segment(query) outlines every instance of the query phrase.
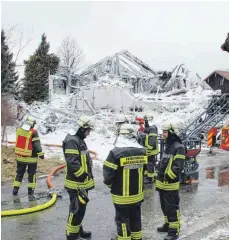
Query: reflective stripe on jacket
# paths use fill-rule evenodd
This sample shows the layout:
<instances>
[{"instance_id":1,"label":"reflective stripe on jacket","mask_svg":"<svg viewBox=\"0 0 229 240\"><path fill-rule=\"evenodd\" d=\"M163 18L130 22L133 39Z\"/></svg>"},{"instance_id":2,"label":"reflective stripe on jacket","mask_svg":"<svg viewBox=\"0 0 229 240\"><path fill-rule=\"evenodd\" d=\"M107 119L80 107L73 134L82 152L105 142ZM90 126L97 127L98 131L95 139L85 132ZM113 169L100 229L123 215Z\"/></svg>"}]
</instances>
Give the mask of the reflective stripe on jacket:
<instances>
[{"instance_id":1,"label":"reflective stripe on jacket","mask_svg":"<svg viewBox=\"0 0 229 240\"><path fill-rule=\"evenodd\" d=\"M180 181L180 175L183 169L184 162L185 158L185 151L184 147L181 143L177 142L174 142L173 144L169 146L167 145L160 161L158 165L158 171L156 183L156 187L157 189L168 190L177 190L179 189Z\"/></svg>"},{"instance_id":2,"label":"reflective stripe on jacket","mask_svg":"<svg viewBox=\"0 0 229 240\"><path fill-rule=\"evenodd\" d=\"M157 136L159 136L155 133L148 133L150 134L146 135L145 141L146 153L147 156L153 156L158 154L159 152L158 144L158 140Z\"/></svg>"},{"instance_id":3,"label":"reflective stripe on jacket","mask_svg":"<svg viewBox=\"0 0 229 240\"><path fill-rule=\"evenodd\" d=\"M111 188L112 199L115 204L124 205L135 204L143 201L144 197L143 186L144 170L146 167L147 161L147 157L143 148L129 147L125 147L117 148L117 147L111 150L103 166L103 170L104 182L107 186Z\"/></svg>"},{"instance_id":4,"label":"reflective stripe on jacket","mask_svg":"<svg viewBox=\"0 0 229 240\"><path fill-rule=\"evenodd\" d=\"M92 173L92 161L89 154L85 141L81 139L76 135L73 135L67 134L63 143L63 149L66 163L65 180L64 187L71 190L75 190L79 188L80 188L88 190L94 188L94 181Z\"/></svg>"},{"instance_id":5,"label":"reflective stripe on jacket","mask_svg":"<svg viewBox=\"0 0 229 240\"><path fill-rule=\"evenodd\" d=\"M38 159L38 157L44 155L44 153L42 151L40 140L38 133L35 129L25 130L21 128L18 128L16 134L15 154L17 155L16 160L23 163L36 163Z\"/></svg>"}]
</instances>

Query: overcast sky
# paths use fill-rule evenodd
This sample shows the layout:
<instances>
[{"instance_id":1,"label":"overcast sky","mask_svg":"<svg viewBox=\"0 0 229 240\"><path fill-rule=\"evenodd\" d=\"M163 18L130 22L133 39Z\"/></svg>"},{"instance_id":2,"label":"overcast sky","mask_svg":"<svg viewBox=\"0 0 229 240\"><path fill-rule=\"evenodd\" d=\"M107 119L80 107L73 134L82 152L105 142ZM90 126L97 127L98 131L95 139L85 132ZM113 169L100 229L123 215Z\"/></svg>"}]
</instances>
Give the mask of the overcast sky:
<instances>
[{"instance_id":1,"label":"overcast sky","mask_svg":"<svg viewBox=\"0 0 229 240\"><path fill-rule=\"evenodd\" d=\"M87 62L93 63L107 56L115 53L123 49L127 49L133 54L140 58L155 70L171 70L177 64L184 63L191 71L199 73L202 78L211 72L217 69L229 69L229 54L221 50L220 47L225 40L226 36L229 31L229 2L145 2L138 2L2 2L2 27L7 29L16 24L23 24L24 37L27 38L31 35L35 37L33 41L26 47L20 56L19 62L21 62L34 52L40 41L40 35L45 32L51 45L51 51L54 53L64 37L69 36L74 36L85 53Z\"/></svg>"}]
</instances>

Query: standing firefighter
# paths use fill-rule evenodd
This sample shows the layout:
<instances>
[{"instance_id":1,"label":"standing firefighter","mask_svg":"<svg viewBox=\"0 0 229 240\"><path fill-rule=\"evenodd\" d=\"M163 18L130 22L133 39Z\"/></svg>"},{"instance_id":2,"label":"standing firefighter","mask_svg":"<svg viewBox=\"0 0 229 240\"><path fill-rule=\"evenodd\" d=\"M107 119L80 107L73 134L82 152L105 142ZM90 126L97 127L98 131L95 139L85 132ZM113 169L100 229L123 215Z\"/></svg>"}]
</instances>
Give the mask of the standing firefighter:
<instances>
[{"instance_id":1,"label":"standing firefighter","mask_svg":"<svg viewBox=\"0 0 229 240\"><path fill-rule=\"evenodd\" d=\"M179 137L177 136L178 130L175 124L167 122L163 126L163 137L165 140L165 149L161 159L158 165L158 174L156 182L156 188L159 192L161 207L164 215L165 221L164 225L156 230L159 232L168 232L168 235L163 240L173 240L178 239L179 234L180 230L180 222L179 199L179 194L180 176L183 169L184 162L185 158L185 150Z\"/></svg>"},{"instance_id":2,"label":"standing firefighter","mask_svg":"<svg viewBox=\"0 0 229 240\"><path fill-rule=\"evenodd\" d=\"M146 133L144 141L144 145L146 148L146 155L148 156L148 160L147 169L145 172L145 178L144 182L147 183L152 183L154 180L154 176L156 161L156 157L159 152L158 143L158 131L156 126L154 125L153 125L146 128L145 129L145 133Z\"/></svg>"},{"instance_id":3,"label":"standing firefighter","mask_svg":"<svg viewBox=\"0 0 229 240\"><path fill-rule=\"evenodd\" d=\"M22 127L17 129L16 134L16 142L15 151L17 162L17 172L13 184L14 188L13 189L13 195L17 195L20 186L25 172L27 167L28 175L28 195L34 195L34 190L36 186L36 176L37 162L38 158L44 159L44 154L41 147L40 140L38 133L34 128L36 121L34 118L29 116L26 120Z\"/></svg>"},{"instance_id":4,"label":"standing firefighter","mask_svg":"<svg viewBox=\"0 0 229 240\"><path fill-rule=\"evenodd\" d=\"M94 182L92 172L92 161L89 154L86 144L84 140L90 133L94 126L91 119L87 116L81 116L77 121L78 127L76 130L72 130L68 133L63 142L63 149L66 162L65 189L66 188L69 194L70 200L70 204L69 213L66 230L67 240L74 240L82 238L91 238L91 232L87 232L83 230L82 223L86 210L86 205L89 200L87 196L89 190L94 188Z\"/></svg>"},{"instance_id":5,"label":"standing firefighter","mask_svg":"<svg viewBox=\"0 0 229 240\"><path fill-rule=\"evenodd\" d=\"M120 129L118 138L114 149L111 150L103 166L104 183L111 189L112 198L116 212L116 217L115 219L117 224L118 240L142 240L141 221L141 204L144 199L143 187L144 169L147 163L147 157L145 154L145 149L138 144L134 135L134 129L132 125L128 124L123 124Z\"/></svg>"}]
</instances>

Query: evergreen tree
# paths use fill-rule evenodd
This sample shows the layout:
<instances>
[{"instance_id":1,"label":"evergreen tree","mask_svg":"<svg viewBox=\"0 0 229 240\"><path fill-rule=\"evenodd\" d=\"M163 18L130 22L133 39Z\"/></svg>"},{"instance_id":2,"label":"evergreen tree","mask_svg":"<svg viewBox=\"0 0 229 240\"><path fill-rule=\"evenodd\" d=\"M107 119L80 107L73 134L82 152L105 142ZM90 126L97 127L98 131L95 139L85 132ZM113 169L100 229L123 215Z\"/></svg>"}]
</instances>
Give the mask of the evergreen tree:
<instances>
[{"instance_id":1,"label":"evergreen tree","mask_svg":"<svg viewBox=\"0 0 229 240\"><path fill-rule=\"evenodd\" d=\"M1 93L4 94L4 93L15 94L16 81L18 80L18 76L16 71L15 70L15 62L13 62L13 53L10 53L8 45L6 43L6 38L4 30L2 30L1 33Z\"/></svg>"},{"instance_id":2,"label":"evergreen tree","mask_svg":"<svg viewBox=\"0 0 229 240\"><path fill-rule=\"evenodd\" d=\"M31 103L34 101L42 101L47 100L48 96L48 80L49 74L54 75L59 65L59 58L53 54L49 54L50 45L47 41L45 34L43 34L41 38L41 42L34 54L30 57L28 61L24 61L25 67L25 71L24 86L23 97L26 103Z\"/></svg>"}]
</instances>

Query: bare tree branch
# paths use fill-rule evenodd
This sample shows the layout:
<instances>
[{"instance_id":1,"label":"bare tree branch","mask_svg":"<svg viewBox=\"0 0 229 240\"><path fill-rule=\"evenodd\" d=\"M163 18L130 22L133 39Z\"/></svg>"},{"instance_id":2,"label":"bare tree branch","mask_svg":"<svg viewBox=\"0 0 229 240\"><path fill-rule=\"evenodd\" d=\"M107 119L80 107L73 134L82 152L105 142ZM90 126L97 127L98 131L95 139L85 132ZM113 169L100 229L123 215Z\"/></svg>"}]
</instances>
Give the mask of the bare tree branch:
<instances>
[{"instance_id":1,"label":"bare tree branch","mask_svg":"<svg viewBox=\"0 0 229 240\"><path fill-rule=\"evenodd\" d=\"M66 66L71 70L76 68L79 64L83 62L84 58L84 54L82 49L79 46L76 40L77 39L71 38L73 37L67 36L62 42L58 49L58 51L57 53L60 58L62 65Z\"/></svg>"},{"instance_id":2,"label":"bare tree branch","mask_svg":"<svg viewBox=\"0 0 229 240\"><path fill-rule=\"evenodd\" d=\"M24 33L23 24L16 24L18 25L13 25L13 26L6 30L5 29L6 35L6 40L10 49L10 51L14 53L14 61L16 65L18 60L18 59L21 53L26 46L36 37L33 36L32 38L33 33L33 29L29 37L25 42L24 37Z\"/></svg>"},{"instance_id":3,"label":"bare tree branch","mask_svg":"<svg viewBox=\"0 0 229 240\"><path fill-rule=\"evenodd\" d=\"M21 25L19 24L15 25L13 25L13 26L6 30L5 31L6 41L8 42L11 37L14 30L19 26Z\"/></svg>"},{"instance_id":4,"label":"bare tree branch","mask_svg":"<svg viewBox=\"0 0 229 240\"><path fill-rule=\"evenodd\" d=\"M23 43L23 31L20 32L19 45L18 50L16 54L15 60L15 64L16 64L19 56L23 49L33 40L34 40L35 37L31 38L31 36L23 45L22 41Z\"/></svg>"},{"instance_id":5,"label":"bare tree branch","mask_svg":"<svg viewBox=\"0 0 229 240\"><path fill-rule=\"evenodd\" d=\"M13 59L11 62L17 66L18 66L17 62L19 58L21 53L25 48L34 38L34 37L29 36L29 38L25 41L24 33L22 24L17 24L19 25L14 25L8 29L4 30L5 34L5 40L7 45L8 45L10 53L13 53ZM9 61L2 56L2 63L5 63L4 68L6 72L3 79L2 78L1 85L2 91L4 92L6 88L12 88L14 93L18 93L18 84L21 80L15 80L18 82L14 82L13 77L11 80L11 74L10 61Z\"/></svg>"}]
</instances>

